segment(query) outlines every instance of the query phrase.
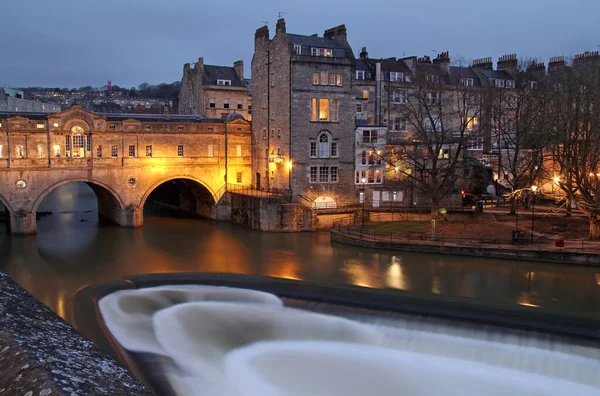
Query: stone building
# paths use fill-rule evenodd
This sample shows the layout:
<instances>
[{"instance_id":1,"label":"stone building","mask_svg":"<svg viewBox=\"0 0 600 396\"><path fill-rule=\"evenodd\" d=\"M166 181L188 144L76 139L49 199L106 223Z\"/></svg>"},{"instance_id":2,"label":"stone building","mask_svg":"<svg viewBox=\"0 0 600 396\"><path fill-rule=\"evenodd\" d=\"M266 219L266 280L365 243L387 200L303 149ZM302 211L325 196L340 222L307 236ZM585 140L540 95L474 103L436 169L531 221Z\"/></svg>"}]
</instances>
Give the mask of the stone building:
<instances>
[{"instance_id":1,"label":"stone building","mask_svg":"<svg viewBox=\"0 0 600 396\"><path fill-rule=\"evenodd\" d=\"M18 112L55 113L61 111L61 106L55 103L47 103L26 99L23 91L11 89L0 88L0 111L7 112Z\"/></svg>"},{"instance_id":2,"label":"stone building","mask_svg":"<svg viewBox=\"0 0 600 396\"><path fill-rule=\"evenodd\" d=\"M302 196L316 205L336 205L341 202L355 199L354 161L355 97L352 79L354 71L354 56L347 39L345 26L339 26L325 31L323 38L316 35L301 35L287 33L284 19L278 19L274 37L270 38L267 25L256 30L255 37L255 48L252 63L252 82L255 105L253 111L253 183L257 188L283 192Z\"/></svg>"},{"instance_id":3,"label":"stone building","mask_svg":"<svg viewBox=\"0 0 600 396\"><path fill-rule=\"evenodd\" d=\"M207 118L222 118L232 113L238 113L248 120L251 120L251 98L249 89L250 81L244 78L244 68L243 61L236 61L233 67L225 66L205 65L202 57L192 66L188 63L184 65L178 101L178 114L194 115Z\"/></svg>"}]
</instances>

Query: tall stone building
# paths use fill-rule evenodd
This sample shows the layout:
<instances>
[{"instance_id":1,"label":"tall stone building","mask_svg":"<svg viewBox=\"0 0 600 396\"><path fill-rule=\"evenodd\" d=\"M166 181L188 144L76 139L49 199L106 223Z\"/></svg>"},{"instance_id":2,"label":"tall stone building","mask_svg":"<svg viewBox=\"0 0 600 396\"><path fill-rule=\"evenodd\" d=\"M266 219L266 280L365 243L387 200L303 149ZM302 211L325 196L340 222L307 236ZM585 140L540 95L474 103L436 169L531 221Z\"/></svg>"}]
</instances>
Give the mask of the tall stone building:
<instances>
[{"instance_id":1,"label":"tall stone building","mask_svg":"<svg viewBox=\"0 0 600 396\"><path fill-rule=\"evenodd\" d=\"M183 75L180 88L178 110L180 114L189 114L207 118L222 118L232 113L238 113L248 120L251 118L251 99L249 89L250 81L244 78L244 68L243 61L236 61L232 67L226 66L205 65L201 56L193 67L188 63L184 65Z\"/></svg>"},{"instance_id":2,"label":"tall stone building","mask_svg":"<svg viewBox=\"0 0 600 396\"><path fill-rule=\"evenodd\" d=\"M347 41L346 28L342 25L325 31L323 37L287 33L284 19L278 19L274 37L270 39L268 26L260 27L255 34L255 48L252 64L252 86L255 105L253 112L253 183L257 188L303 196L317 205L328 204L355 199L354 161L355 95L352 87L355 59L351 48Z\"/></svg>"}]
</instances>

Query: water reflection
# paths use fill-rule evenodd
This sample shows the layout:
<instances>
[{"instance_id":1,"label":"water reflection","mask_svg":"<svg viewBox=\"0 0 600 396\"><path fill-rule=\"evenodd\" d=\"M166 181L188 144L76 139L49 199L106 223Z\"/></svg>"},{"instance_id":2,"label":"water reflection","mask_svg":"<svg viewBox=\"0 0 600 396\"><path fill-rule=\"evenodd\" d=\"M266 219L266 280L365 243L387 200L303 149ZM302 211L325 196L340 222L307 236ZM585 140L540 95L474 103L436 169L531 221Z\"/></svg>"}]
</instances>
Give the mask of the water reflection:
<instances>
[{"instance_id":1,"label":"water reflection","mask_svg":"<svg viewBox=\"0 0 600 396\"><path fill-rule=\"evenodd\" d=\"M87 185L78 183L63 186L50 193L40 206L40 210L51 210L54 214L38 219L38 235L26 237L10 237L5 227L0 228L0 271L6 272L60 315L69 320L73 294L81 287L93 283L144 273L208 271L257 274L334 284L349 283L365 287L398 289L421 295L435 295L469 298L480 303L533 304L564 313L600 317L597 308L600 304L600 273L592 267L571 266L466 257L369 250L330 242L328 233L263 233L230 224L194 219L177 219L145 213L144 227L135 229L104 225L98 221L95 195Z\"/></svg>"}]
</instances>

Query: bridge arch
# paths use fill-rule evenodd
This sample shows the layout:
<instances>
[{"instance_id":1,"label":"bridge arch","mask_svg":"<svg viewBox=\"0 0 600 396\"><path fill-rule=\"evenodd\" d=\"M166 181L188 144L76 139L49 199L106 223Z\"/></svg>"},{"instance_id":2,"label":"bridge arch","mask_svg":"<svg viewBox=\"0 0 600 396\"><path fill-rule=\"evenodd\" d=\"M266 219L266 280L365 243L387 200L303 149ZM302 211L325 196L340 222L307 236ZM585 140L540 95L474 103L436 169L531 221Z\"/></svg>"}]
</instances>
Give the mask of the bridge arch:
<instances>
[{"instance_id":1,"label":"bridge arch","mask_svg":"<svg viewBox=\"0 0 600 396\"><path fill-rule=\"evenodd\" d=\"M147 201L154 191L158 191L160 187L170 182L179 183L185 186L187 191L180 192L179 201L179 207L181 211L196 214L204 217L213 218L215 217L216 204L218 200L215 193L206 182L193 176L187 175L173 175L157 181L149 187L142 197L139 204L139 208L143 211Z\"/></svg>"},{"instance_id":2,"label":"bridge arch","mask_svg":"<svg viewBox=\"0 0 600 396\"><path fill-rule=\"evenodd\" d=\"M78 182L84 182L93 190L97 198L98 206L98 214L120 225L125 225L125 221L123 217L126 206L118 193L110 186L103 182L94 179L86 178L69 178L71 179L62 180L47 187L38 195L33 204L31 211L34 216L37 211L40 204L50 192L63 185Z\"/></svg>"}]
</instances>

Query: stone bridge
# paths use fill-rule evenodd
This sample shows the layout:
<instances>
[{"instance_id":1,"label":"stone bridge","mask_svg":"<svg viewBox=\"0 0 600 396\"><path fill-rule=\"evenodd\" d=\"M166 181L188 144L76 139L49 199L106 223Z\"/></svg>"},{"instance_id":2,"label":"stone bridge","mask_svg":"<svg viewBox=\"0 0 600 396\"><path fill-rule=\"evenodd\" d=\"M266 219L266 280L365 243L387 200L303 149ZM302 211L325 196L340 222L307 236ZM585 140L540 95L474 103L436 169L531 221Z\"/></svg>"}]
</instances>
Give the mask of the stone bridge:
<instances>
[{"instance_id":1,"label":"stone bridge","mask_svg":"<svg viewBox=\"0 0 600 396\"><path fill-rule=\"evenodd\" d=\"M225 190L225 182L241 185L249 185L251 180L250 135L250 124L239 117L229 117L225 120L210 120L179 116L100 115L75 107L63 112L51 115L0 115L0 202L8 209L11 233L31 234L36 232L36 212L44 197L59 186L74 182L86 182L98 196L98 213L124 227L137 227L143 225L143 208L150 194L158 187L176 179L182 188L179 198L181 208L214 219L229 219L229 206L219 204Z\"/></svg>"}]
</instances>

